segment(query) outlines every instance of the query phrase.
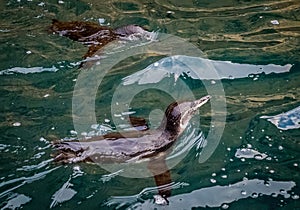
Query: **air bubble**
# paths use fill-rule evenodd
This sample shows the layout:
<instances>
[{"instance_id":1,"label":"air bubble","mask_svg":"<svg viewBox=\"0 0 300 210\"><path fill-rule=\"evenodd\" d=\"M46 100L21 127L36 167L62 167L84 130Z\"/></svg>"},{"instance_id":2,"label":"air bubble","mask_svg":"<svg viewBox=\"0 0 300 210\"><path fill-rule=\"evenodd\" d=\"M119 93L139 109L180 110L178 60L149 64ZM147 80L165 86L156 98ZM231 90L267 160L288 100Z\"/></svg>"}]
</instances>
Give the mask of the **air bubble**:
<instances>
[{"instance_id":1,"label":"air bubble","mask_svg":"<svg viewBox=\"0 0 300 210\"><path fill-rule=\"evenodd\" d=\"M167 11L167 14L174 14L176 12L171 11Z\"/></svg>"},{"instance_id":2,"label":"air bubble","mask_svg":"<svg viewBox=\"0 0 300 210\"><path fill-rule=\"evenodd\" d=\"M21 124L20 122L16 122L12 124L14 125L13 126L17 127L22 125Z\"/></svg>"},{"instance_id":3,"label":"air bubble","mask_svg":"<svg viewBox=\"0 0 300 210\"><path fill-rule=\"evenodd\" d=\"M100 25L103 25L105 22L105 18L98 18L98 21Z\"/></svg>"},{"instance_id":4,"label":"air bubble","mask_svg":"<svg viewBox=\"0 0 300 210\"><path fill-rule=\"evenodd\" d=\"M277 20L271 20L271 22L270 20L271 24L275 25L279 25L279 21Z\"/></svg>"},{"instance_id":5,"label":"air bubble","mask_svg":"<svg viewBox=\"0 0 300 210\"><path fill-rule=\"evenodd\" d=\"M287 192L283 189L280 189L280 193L285 193Z\"/></svg>"},{"instance_id":6,"label":"air bubble","mask_svg":"<svg viewBox=\"0 0 300 210\"><path fill-rule=\"evenodd\" d=\"M70 130L70 134L73 135L77 135L77 132L74 130Z\"/></svg>"},{"instance_id":7,"label":"air bubble","mask_svg":"<svg viewBox=\"0 0 300 210\"><path fill-rule=\"evenodd\" d=\"M212 183L216 183L216 180L214 179L210 179L211 184Z\"/></svg>"},{"instance_id":8,"label":"air bubble","mask_svg":"<svg viewBox=\"0 0 300 210\"><path fill-rule=\"evenodd\" d=\"M221 208L224 209L228 209L229 207L229 205L227 204L222 204Z\"/></svg>"}]
</instances>

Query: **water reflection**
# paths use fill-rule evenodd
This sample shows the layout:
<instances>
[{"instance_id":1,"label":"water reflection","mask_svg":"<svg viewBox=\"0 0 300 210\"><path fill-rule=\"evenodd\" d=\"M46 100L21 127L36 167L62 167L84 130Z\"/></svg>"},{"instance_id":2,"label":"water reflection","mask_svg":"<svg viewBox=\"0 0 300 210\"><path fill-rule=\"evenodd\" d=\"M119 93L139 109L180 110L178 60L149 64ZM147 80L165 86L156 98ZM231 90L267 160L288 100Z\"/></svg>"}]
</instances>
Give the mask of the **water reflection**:
<instances>
[{"instance_id":1,"label":"water reflection","mask_svg":"<svg viewBox=\"0 0 300 210\"><path fill-rule=\"evenodd\" d=\"M6 205L0 209L17 209L22 208L23 205L31 201L32 199L32 198L25 195L24 194L12 193L9 197L6 202Z\"/></svg>"},{"instance_id":2,"label":"water reflection","mask_svg":"<svg viewBox=\"0 0 300 210\"><path fill-rule=\"evenodd\" d=\"M33 67L29 68L21 67L14 67L12 68L0 71L0 75L5 75L18 73L25 74L33 73L50 72L55 72L59 70L55 67L48 68L40 67Z\"/></svg>"},{"instance_id":3,"label":"water reflection","mask_svg":"<svg viewBox=\"0 0 300 210\"><path fill-rule=\"evenodd\" d=\"M52 196L52 201L50 205L50 208L52 208L56 206L61 203L65 202L73 198L77 193L78 192L71 187L75 186L71 183L71 179L72 180L83 175L84 173L80 168L79 166L74 166L72 175L70 175L69 179L63 184L61 188L56 191Z\"/></svg>"},{"instance_id":4,"label":"water reflection","mask_svg":"<svg viewBox=\"0 0 300 210\"><path fill-rule=\"evenodd\" d=\"M53 200L50 206L50 208L52 208L56 206L57 204L62 203L71 199L72 199L73 196L78 193L73 189L71 187L74 185L70 182L71 178L66 182L65 182L61 188L53 194L52 199Z\"/></svg>"},{"instance_id":5,"label":"water reflection","mask_svg":"<svg viewBox=\"0 0 300 210\"><path fill-rule=\"evenodd\" d=\"M266 154L262 153L259 152L253 149L247 148L243 148L241 149L237 149L236 154L235 152L235 157L240 158L240 159L243 158L253 158L259 160L260 160L264 159L268 157Z\"/></svg>"},{"instance_id":6,"label":"water reflection","mask_svg":"<svg viewBox=\"0 0 300 210\"><path fill-rule=\"evenodd\" d=\"M299 106L287 112L273 116L262 116L259 118L266 119L276 126L279 129L283 130L296 129L300 128L300 106Z\"/></svg>"},{"instance_id":7,"label":"water reflection","mask_svg":"<svg viewBox=\"0 0 300 210\"><path fill-rule=\"evenodd\" d=\"M142 84L157 83L166 77L173 74L176 82L177 78L181 75L190 77L193 79L214 80L217 79L228 79L241 78L252 77L259 74L281 73L288 72L293 65L288 64L284 66L276 65L272 64L266 65L258 65L244 64L234 63L227 61L218 61L206 59L198 57L185 56L181 55L176 55L178 56L173 56L164 58L150 65L144 69L133 74L123 78L123 85L129 85L135 83ZM213 68L216 70L217 74L210 70ZM198 75L202 76L200 79Z\"/></svg>"},{"instance_id":8,"label":"water reflection","mask_svg":"<svg viewBox=\"0 0 300 210\"><path fill-rule=\"evenodd\" d=\"M230 203L243 199L250 198L256 198L262 196L277 196L281 195L285 198L288 198L292 195L287 192L293 189L296 185L296 183L292 181L267 181L256 179L246 179L242 181L232 184L225 186L216 186L208 187L193 191L189 193L181 194L170 197L170 202L168 206L164 206L164 209L190 209L198 207L221 207L225 204L230 206ZM148 199L143 202L135 203L128 208L137 209L152 209L157 208L157 205L153 203L151 199Z\"/></svg>"}]
</instances>

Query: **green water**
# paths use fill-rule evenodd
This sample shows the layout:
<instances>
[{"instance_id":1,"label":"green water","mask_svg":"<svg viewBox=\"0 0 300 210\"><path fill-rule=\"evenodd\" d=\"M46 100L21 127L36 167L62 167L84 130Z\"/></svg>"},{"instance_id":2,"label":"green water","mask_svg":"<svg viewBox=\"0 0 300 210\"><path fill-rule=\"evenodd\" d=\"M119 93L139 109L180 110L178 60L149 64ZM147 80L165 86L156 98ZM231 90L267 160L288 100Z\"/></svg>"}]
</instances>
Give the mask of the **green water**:
<instances>
[{"instance_id":1,"label":"green water","mask_svg":"<svg viewBox=\"0 0 300 210\"><path fill-rule=\"evenodd\" d=\"M113 27L117 27L128 24L138 24L151 31L158 31L178 36L197 46L208 59L259 65L275 64L280 65L292 64L289 72L278 74L261 75L255 80L251 77L222 80L226 97L227 113L226 126L219 144L213 155L205 162L200 164L193 149L178 165L171 169L172 179L175 183L182 183L180 188L172 190L169 208L187 209L204 207L230 209L300 209L299 194L300 134L299 129L281 130L265 119L259 118L263 115L272 116L294 109L300 105L300 92L299 88L300 72L300 1L241 1L233 0L211 1L134 1L34 1L1 1L0 6L0 62L0 71L18 67L28 68L32 67L55 68L59 71L26 74L18 73L0 75L0 94L1 98L0 127L0 208L46 209L114 209L120 205L123 208L163 209L168 207L154 204L153 197L156 192L142 193L138 200L136 195L144 189L155 186L153 178L129 178L119 175L105 181L102 176L112 173L97 166L83 163L63 165L52 163L50 155L53 151L48 141L69 137L73 137L70 131L74 130L72 111L72 98L76 80L81 70L73 64L80 61L88 48L66 38L47 33L52 18L66 21L71 20L81 20L97 21L102 18ZM112 119L110 105L115 88L120 84L122 78L143 69L162 57L151 54L132 57L120 63L106 75L98 91L95 102L97 123L114 125L110 122L104 122ZM149 90L136 95L131 105L136 114L147 119L152 110L157 109L163 110L172 101L171 97L161 91ZM268 156L261 160L253 158L238 158L235 154L237 150L248 147ZM200 110L201 120L201 130L207 135L210 125L211 113L208 105ZM188 77L185 81L196 97L207 94L201 82ZM263 181L263 187L253 184L255 195L242 185L248 180ZM211 196L206 198L194 193L202 191ZM272 24L271 20L277 20L280 24ZM119 201L112 196L123 196ZM217 186L222 186L226 190L218 190ZM237 186L234 191L230 186ZM172 78L163 81L170 82ZM232 195L235 199L229 199Z\"/></svg>"}]
</instances>

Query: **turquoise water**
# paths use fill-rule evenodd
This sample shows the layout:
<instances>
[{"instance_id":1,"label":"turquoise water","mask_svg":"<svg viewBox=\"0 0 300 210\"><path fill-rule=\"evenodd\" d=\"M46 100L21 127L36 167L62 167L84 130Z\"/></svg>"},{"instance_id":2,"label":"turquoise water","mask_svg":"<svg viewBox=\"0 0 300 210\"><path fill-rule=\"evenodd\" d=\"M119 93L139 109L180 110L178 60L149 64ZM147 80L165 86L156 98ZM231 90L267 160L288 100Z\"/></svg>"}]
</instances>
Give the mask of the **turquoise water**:
<instances>
[{"instance_id":1,"label":"turquoise water","mask_svg":"<svg viewBox=\"0 0 300 210\"><path fill-rule=\"evenodd\" d=\"M298 1L190 1L183 3L179 1L88 1L21 1L2 1L0 5L1 10L0 37L1 42L0 57L0 90L1 98L0 149L1 153L0 178L0 207L11 209L19 208L28 209L113 209L117 208L162 209L222 208L237 209L298 209L300 205L299 200L299 166L300 162L299 147L299 90L300 68L299 59L300 5ZM85 70L79 69L77 63L87 51L87 47L63 37L49 33L48 28L53 18L66 21L75 20L99 22L99 18L104 19L104 23L114 28L128 24L138 24L151 31L170 34L184 39L203 52L201 56L207 58L222 70L225 76L221 81L224 88L227 111L225 128L217 148L211 157L203 163L199 163L199 153L194 148L175 166L171 168L172 184L172 195L168 206L161 206L154 203L153 196L157 194L153 177L141 178L125 178L120 171L115 174L96 165L83 163L62 165L53 162L50 155L54 151L49 142L59 139L75 137L72 110L73 92L80 72ZM165 57L151 52L130 57L114 66L105 76L98 90L95 102L97 123L113 129L119 126L114 124L111 106L113 94L124 77L133 75ZM151 127L157 127L162 112L173 99L169 94L153 88L161 84L167 84L182 97L181 90L172 75L156 83L150 83L148 89L136 95L129 106L136 116L144 117L149 122ZM183 81L197 98L205 95L217 80L213 79L206 83L184 75L179 77L179 81ZM208 135L213 114L208 104L200 110L200 128L204 136ZM275 116L289 111L284 122L276 126L271 122L275 118L260 118L264 116ZM233 69L247 72L242 76L234 76ZM265 73L252 72L248 75L252 68L259 69ZM98 130L86 125L86 132ZM230 61L235 63L229 66L221 61ZM269 67L274 73L266 73ZM141 86L134 83L132 87L137 88ZM272 63L277 66L266 67ZM88 95L83 95L82 99L88 98Z\"/></svg>"}]
</instances>

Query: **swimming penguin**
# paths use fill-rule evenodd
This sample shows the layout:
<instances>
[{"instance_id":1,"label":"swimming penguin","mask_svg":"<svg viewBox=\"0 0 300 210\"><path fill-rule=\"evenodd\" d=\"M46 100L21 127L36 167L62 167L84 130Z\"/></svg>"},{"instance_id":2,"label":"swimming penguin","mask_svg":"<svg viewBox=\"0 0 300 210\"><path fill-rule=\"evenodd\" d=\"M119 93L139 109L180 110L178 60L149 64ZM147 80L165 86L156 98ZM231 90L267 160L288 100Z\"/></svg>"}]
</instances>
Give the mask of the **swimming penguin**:
<instances>
[{"instance_id":1,"label":"swimming penguin","mask_svg":"<svg viewBox=\"0 0 300 210\"><path fill-rule=\"evenodd\" d=\"M145 30L141 27L136 25L129 25L114 29L106 26L102 26L98 24L93 22L75 21L65 22L53 19L52 24L49 29L49 31L60 35L65 36L75 41L81 42L85 45L89 46L88 52L82 57L85 58L91 57L101 48L110 42L116 40L129 39L130 36L134 34L138 36L141 36L145 38L151 39L154 34Z\"/></svg>"},{"instance_id":2,"label":"swimming penguin","mask_svg":"<svg viewBox=\"0 0 300 210\"><path fill-rule=\"evenodd\" d=\"M86 140L76 141L63 141L55 142L54 144L62 153L56 157L59 161L68 163L69 162L94 161L98 160L101 162L129 162L132 160L137 160L154 156L161 152L163 152L172 146L176 140L186 127L189 121L193 116L199 107L208 102L211 97L206 95L198 100L181 102L182 103L175 102L171 103L167 108L163 119L160 126L156 130L133 131L129 131L120 133L114 132L103 135L90 138Z\"/></svg>"},{"instance_id":3,"label":"swimming penguin","mask_svg":"<svg viewBox=\"0 0 300 210\"><path fill-rule=\"evenodd\" d=\"M208 95L194 101L176 102L171 103L167 108L163 119L160 126L154 130L148 129L136 131L128 131L120 133L116 132L109 133L101 136L96 136L87 140L75 141L58 141L53 143L59 152L55 157L55 161L66 163L86 162L109 163L123 163L143 160L144 159L150 159L148 166L149 170L153 173L157 186L160 186L171 183L171 179L170 172L165 162L166 152L174 143L187 126L190 120L199 108L210 100L211 96ZM159 194L166 199L170 194L170 190L160 189Z\"/></svg>"}]
</instances>

